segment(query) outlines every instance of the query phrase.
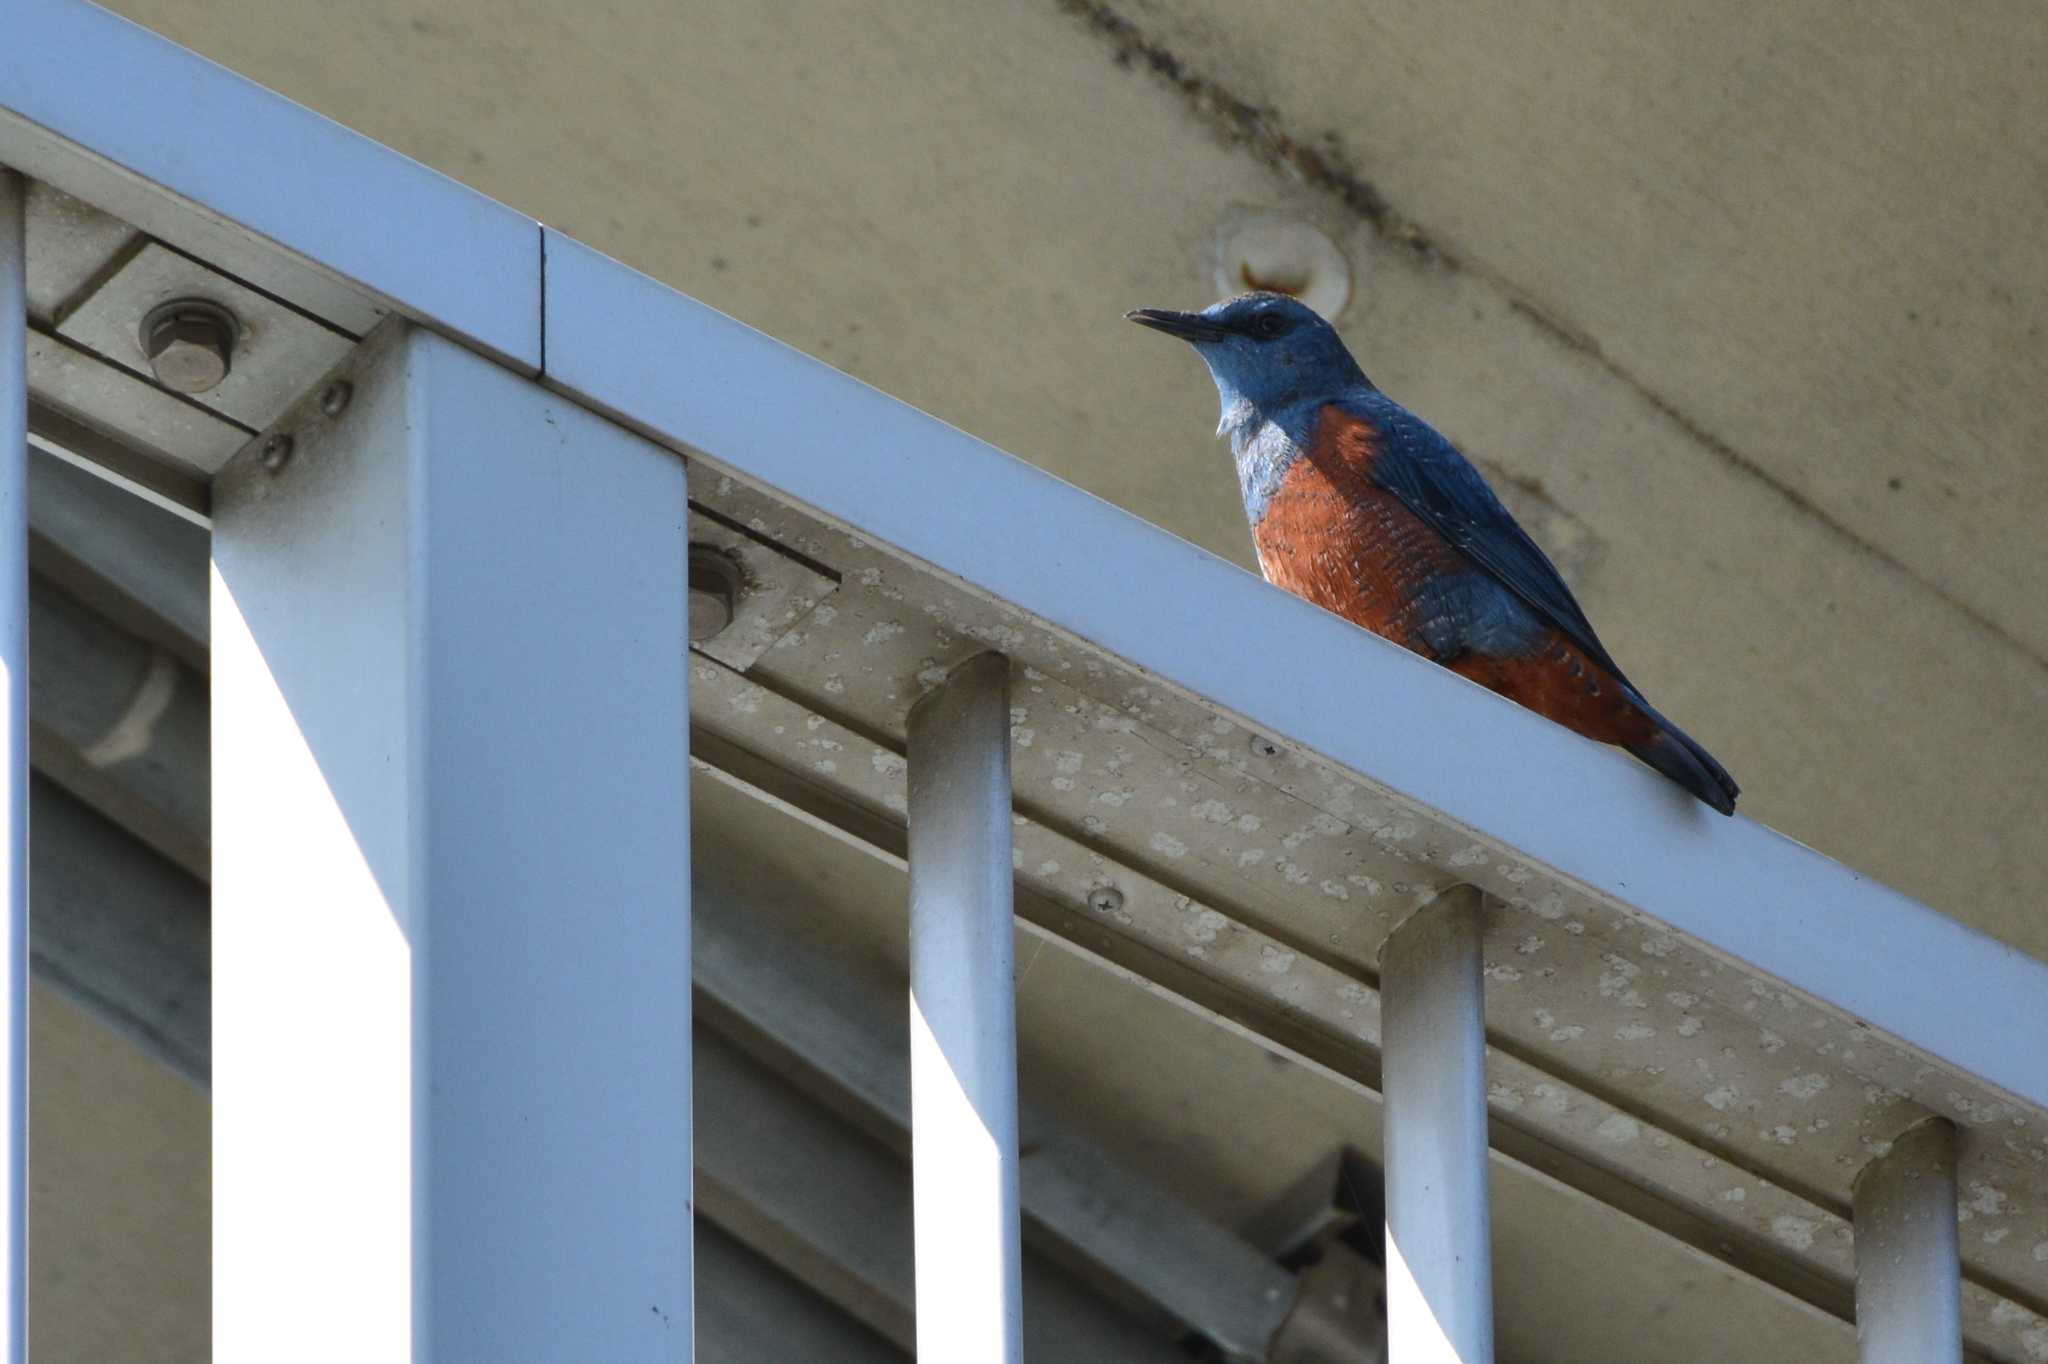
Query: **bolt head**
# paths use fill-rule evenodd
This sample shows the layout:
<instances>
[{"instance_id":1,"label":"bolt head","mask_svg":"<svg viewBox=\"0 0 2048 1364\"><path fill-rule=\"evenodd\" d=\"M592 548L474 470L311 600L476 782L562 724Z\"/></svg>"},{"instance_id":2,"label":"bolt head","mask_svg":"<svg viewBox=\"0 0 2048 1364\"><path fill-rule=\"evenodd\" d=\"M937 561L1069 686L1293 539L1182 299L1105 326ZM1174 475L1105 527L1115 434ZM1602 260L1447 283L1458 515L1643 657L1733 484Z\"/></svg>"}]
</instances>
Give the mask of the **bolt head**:
<instances>
[{"instance_id":1,"label":"bolt head","mask_svg":"<svg viewBox=\"0 0 2048 1364\"><path fill-rule=\"evenodd\" d=\"M326 386L320 395L319 404L321 411L328 417L338 417L347 407L352 399L353 393L353 385L344 380L338 380Z\"/></svg>"},{"instance_id":2,"label":"bolt head","mask_svg":"<svg viewBox=\"0 0 2048 1364\"><path fill-rule=\"evenodd\" d=\"M1124 895L1114 887L1099 887L1089 892L1087 903L1090 909L1096 912L1105 914L1114 913L1121 909L1124 903Z\"/></svg>"},{"instance_id":3,"label":"bolt head","mask_svg":"<svg viewBox=\"0 0 2048 1364\"><path fill-rule=\"evenodd\" d=\"M260 456L261 463L265 470L274 474L280 471L289 461L294 451L295 443L292 436L280 433L269 437L264 444Z\"/></svg>"},{"instance_id":4,"label":"bolt head","mask_svg":"<svg viewBox=\"0 0 2048 1364\"><path fill-rule=\"evenodd\" d=\"M735 617L740 586L740 573L737 563L727 554L712 546L693 543L688 552L689 619L689 639L692 644L708 641L729 627Z\"/></svg>"},{"instance_id":5,"label":"bolt head","mask_svg":"<svg viewBox=\"0 0 2048 1364\"><path fill-rule=\"evenodd\" d=\"M206 392L218 386L228 376L239 325L228 311L203 300L178 300L155 309L145 318L138 339L156 377L167 389L190 394Z\"/></svg>"}]
</instances>

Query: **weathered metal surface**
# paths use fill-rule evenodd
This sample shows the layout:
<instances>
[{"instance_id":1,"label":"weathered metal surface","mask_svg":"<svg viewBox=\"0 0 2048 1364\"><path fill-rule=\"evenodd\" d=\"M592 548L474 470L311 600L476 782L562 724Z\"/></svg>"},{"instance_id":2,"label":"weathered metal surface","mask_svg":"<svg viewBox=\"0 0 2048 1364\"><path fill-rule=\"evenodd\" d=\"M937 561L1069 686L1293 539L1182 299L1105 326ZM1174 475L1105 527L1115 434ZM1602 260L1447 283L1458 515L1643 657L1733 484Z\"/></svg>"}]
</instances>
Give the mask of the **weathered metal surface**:
<instances>
[{"instance_id":1,"label":"weathered metal surface","mask_svg":"<svg viewBox=\"0 0 2048 1364\"><path fill-rule=\"evenodd\" d=\"M252 430L267 427L353 347L353 338L154 241L128 257L57 323L58 335L138 374L151 368L139 341L138 326L154 308L175 300L202 299L227 310L240 325L226 377L213 387L192 397L196 403Z\"/></svg>"},{"instance_id":2,"label":"weathered metal surface","mask_svg":"<svg viewBox=\"0 0 2048 1364\"><path fill-rule=\"evenodd\" d=\"M956 661L992 646L1017 659L1012 721L1019 911L1366 1084L1377 1084L1378 1000L1371 963L1388 929L1412 906L1460 880L1488 880L1505 896L1489 910L1485 937L1492 1142L1505 1153L1847 1319L1854 1273L1848 1183L1875 1145L1923 1112L1944 1111L1965 1128L1965 1317L1973 1344L1994 1357L2021 1360L2042 1339L2048 1174L2043 1117L1996 1090L1927 1066L1892 1041L1649 922L1616 912L1537 867L1482 846L1445 842L1426 819L1304 754L1286 750L1096 652L699 465L694 500L840 574L842 588L741 675L699 658L693 669L694 723L792 806L884 845L901 832L904 713Z\"/></svg>"},{"instance_id":3,"label":"weathered metal surface","mask_svg":"<svg viewBox=\"0 0 2048 1364\"><path fill-rule=\"evenodd\" d=\"M251 431L108 361L52 336L32 330L28 336L29 387L32 398L72 415L143 452L171 464L177 473L203 476L217 470L250 437Z\"/></svg>"}]
</instances>

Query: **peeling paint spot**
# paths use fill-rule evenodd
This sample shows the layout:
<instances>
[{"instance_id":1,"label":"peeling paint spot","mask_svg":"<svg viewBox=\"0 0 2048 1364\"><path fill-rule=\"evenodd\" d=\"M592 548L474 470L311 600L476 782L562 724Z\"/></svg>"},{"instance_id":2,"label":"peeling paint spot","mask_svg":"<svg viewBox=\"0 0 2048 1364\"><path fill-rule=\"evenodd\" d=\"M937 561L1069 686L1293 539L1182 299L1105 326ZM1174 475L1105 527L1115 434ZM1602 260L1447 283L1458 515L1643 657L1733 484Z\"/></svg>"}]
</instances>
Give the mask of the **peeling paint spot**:
<instances>
[{"instance_id":1,"label":"peeling paint spot","mask_svg":"<svg viewBox=\"0 0 2048 1364\"><path fill-rule=\"evenodd\" d=\"M1133 793L1125 790L1107 790L1097 793L1094 799L1098 802L1113 808L1121 807L1131 799Z\"/></svg>"},{"instance_id":2,"label":"peeling paint spot","mask_svg":"<svg viewBox=\"0 0 2048 1364\"><path fill-rule=\"evenodd\" d=\"M1704 1025L1702 1020L1697 1016L1688 1014L1682 1017L1675 1030L1679 1036L1688 1038L1698 1035L1703 1029Z\"/></svg>"},{"instance_id":3,"label":"peeling paint spot","mask_svg":"<svg viewBox=\"0 0 2048 1364\"><path fill-rule=\"evenodd\" d=\"M1526 956L1532 956L1540 952L1546 944L1546 940L1539 936L1531 934L1522 938L1517 945L1516 949L1519 954Z\"/></svg>"},{"instance_id":4,"label":"peeling paint spot","mask_svg":"<svg viewBox=\"0 0 2048 1364\"><path fill-rule=\"evenodd\" d=\"M1028 749L1032 747L1035 741L1035 730L1028 727L1018 727L1013 729L1012 734L1014 744L1019 748Z\"/></svg>"},{"instance_id":5,"label":"peeling paint spot","mask_svg":"<svg viewBox=\"0 0 2048 1364\"><path fill-rule=\"evenodd\" d=\"M1506 983L1510 983L1520 980L1523 974L1520 969L1509 965L1501 964L1486 966L1484 973L1487 978Z\"/></svg>"},{"instance_id":6,"label":"peeling paint spot","mask_svg":"<svg viewBox=\"0 0 2048 1364\"><path fill-rule=\"evenodd\" d=\"M1452 867L1464 868L1484 864L1489 854L1485 848L1477 844L1472 844L1449 855L1446 861Z\"/></svg>"},{"instance_id":7,"label":"peeling paint spot","mask_svg":"<svg viewBox=\"0 0 2048 1364\"><path fill-rule=\"evenodd\" d=\"M1228 924L1227 918L1215 909L1204 907L1194 910L1190 916L1185 929L1187 936L1197 942L1206 943L1214 941L1223 928Z\"/></svg>"},{"instance_id":8,"label":"peeling paint spot","mask_svg":"<svg viewBox=\"0 0 2048 1364\"><path fill-rule=\"evenodd\" d=\"M1151 837L1149 845L1152 849L1168 857L1177 858L1184 856L1188 850L1188 845L1181 840L1163 832L1155 832Z\"/></svg>"},{"instance_id":9,"label":"peeling paint spot","mask_svg":"<svg viewBox=\"0 0 2048 1364\"><path fill-rule=\"evenodd\" d=\"M1270 944L1264 944L1261 948L1261 957L1260 968L1263 973L1274 975L1285 975L1291 968L1297 955L1291 950L1276 947Z\"/></svg>"},{"instance_id":10,"label":"peeling paint spot","mask_svg":"<svg viewBox=\"0 0 2048 1364\"><path fill-rule=\"evenodd\" d=\"M884 643L903 634L905 628L899 621L890 620L876 623L867 630L862 637L865 645L874 646Z\"/></svg>"},{"instance_id":11,"label":"peeling paint spot","mask_svg":"<svg viewBox=\"0 0 2048 1364\"><path fill-rule=\"evenodd\" d=\"M1787 1078L1777 1085L1778 1092L1803 1102L1810 1100L1828 1088L1830 1083L1825 1075L1818 1073L1808 1073Z\"/></svg>"},{"instance_id":12,"label":"peeling paint spot","mask_svg":"<svg viewBox=\"0 0 2048 1364\"><path fill-rule=\"evenodd\" d=\"M1574 1041L1582 1037L1587 1029L1580 1025L1567 1025L1552 1030L1548 1035L1551 1041L1560 1043Z\"/></svg>"},{"instance_id":13,"label":"peeling paint spot","mask_svg":"<svg viewBox=\"0 0 2048 1364\"><path fill-rule=\"evenodd\" d=\"M1656 933L1648 936L1641 942L1640 949L1645 955L1660 958L1670 955L1679 945L1678 940L1670 934Z\"/></svg>"},{"instance_id":14,"label":"peeling paint spot","mask_svg":"<svg viewBox=\"0 0 2048 1364\"><path fill-rule=\"evenodd\" d=\"M1698 997L1690 992L1682 991L1673 991L1666 994L1665 999L1672 1005L1682 1010L1690 1010L1698 1001Z\"/></svg>"},{"instance_id":15,"label":"peeling paint spot","mask_svg":"<svg viewBox=\"0 0 2048 1364\"><path fill-rule=\"evenodd\" d=\"M1614 1035L1617 1040L1628 1041L1639 1041L1655 1037L1657 1032L1654 1028L1638 1023L1624 1025L1616 1030Z\"/></svg>"},{"instance_id":16,"label":"peeling paint spot","mask_svg":"<svg viewBox=\"0 0 2048 1364\"><path fill-rule=\"evenodd\" d=\"M1247 849L1238 854L1237 863L1240 868L1255 866L1264 862L1270 856L1266 849Z\"/></svg>"},{"instance_id":17,"label":"peeling paint spot","mask_svg":"<svg viewBox=\"0 0 2048 1364\"><path fill-rule=\"evenodd\" d=\"M870 759L872 767L877 774L884 777L893 777L904 773L907 769L907 763L905 758L889 751L877 749L871 755Z\"/></svg>"},{"instance_id":18,"label":"peeling paint spot","mask_svg":"<svg viewBox=\"0 0 2048 1364\"><path fill-rule=\"evenodd\" d=\"M2003 1216L2006 1211L2007 1196L2004 1191L1983 1182L1972 1181L1969 1185L1971 1196L1968 1200L1969 1207L1985 1216Z\"/></svg>"},{"instance_id":19,"label":"peeling paint spot","mask_svg":"<svg viewBox=\"0 0 2048 1364\"><path fill-rule=\"evenodd\" d=\"M1785 1040L1782 1036L1768 1029L1759 1031L1759 1048L1767 1053L1774 1053L1783 1048Z\"/></svg>"},{"instance_id":20,"label":"peeling paint spot","mask_svg":"<svg viewBox=\"0 0 2048 1364\"><path fill-rule=\"evenodd\" d=\"M1704 1094L1703 1099L1708 1105L1718 1111L1726 1111L1740 1098L1739 1091L1733 1086L1724 1084Z\"/></svg>"},{"instance_id":21,"label":"peeling paint spot","mask_svg":"<svg viewBox=\"0 0 2048 1364\"><path fill-rule=\"evenodd\" d=\"M1071 777L1057 776L1052 779L1050 784L1056 791L1069 792L1075 789L1075 782Z\"/></svg>"},{"instance_id":22,"label":"peeling paint spot","mask_svg":"<svg viewBox=\"0 0 2048 1364\"><path fill-rule=\"evenodd\" d=\"M1218 825L1229 824L1235 815L1223 801L1212 798L1191 805L1188 812L1192 816Z\"/></svg>"},{"instance_id":23,"label":"peeling paint spot","mask_svg":"<svg viewBox=\"0 0 2048 1364\"><path fill-rule=\"evenodd\" d=\"M1489 1084L1488 1095L1489 1104L1509 1112L1519 1112L1523 1106L1524 1100L1521 1094L1511 1086L1501 1083Z\"/></svg>"},{"instance_id":24,"label":"peeling paint spot","mask_svg":"<svg viewBox=\"0 0 2048 1364\"><path fill-rule=\"evenodd\" d=\"M1740 1203L1746 1200L1746 1190L1741 1187L1732 1187L1722 1192L1719 1196L1722 1201L1733 1203Z\"/></svg>"},{"instance_id":25,"label":"peeling paint spot","mask_svg":"<svg viewBox=\"0 0 2048 1364\"><path fill-rule=\"evenodd\" d=\"M819 773L828 775L836 773L838 767L833 759L819 759L812 762L813 770Z\"/></svg>"},{"instance_id":26,"label":"peeling paint spot","mask_svg":"<svg viewBox=\"0 0 2048 1364\"><path fill-rule=\"evenodd\" d=\"M1769 1129L1760 1131L1760 1137L1775 1144L1786 1146L1792 1146L1797 1141L1797 1130L1788 1125L1780 1124Z\"/></svg>"},{"instance_id":27,"label":"peeling paint spot","mask_svg":"<svg viewBox=\"0 0 2048 1364\"><path fill-rule=\"evenodd\" d=\"M1637 1122L1624 1114L1610 1114L1595 1127L1595 1135L1604 1140L1616 1143L1626 1143L1635 1141L1639 1135L1640 1129Z\"/></svg>"},{"instance_id":28,"label":"peeling paint spot","mask_svg":"<svg viewBox=\"0 0 2048 1364\"><path fill-rule=\"evenodd\" d=\"M1285 880L1292 884L1307 884L1311 878L1309 872L1294 863L1287 861L1283 861L1276 864L1277 869L1281 872Z\"/></svg>"},{"instance_id":29,"label":"peeling paint spot","mask_svg":"<svg viewBox=\"0 0 2048 1364\"><path fill-rule=\"evenodd\" d=\"M1349 891L1343 884L1334 880L1324 880L1320 885L1320 890L1326 897L1342 901L1349 901Z\"/></svg>"},{"instance_id":30,"label":"peeling paint spot","mask_svg":"<svg viewBox=\"0 0 2048 1364\"><path fill-rule=\"evenodd\" d=\"M1063 750L1053 754L1052 758L1054 770L1060 774L1072 776L1081 772L1085 763L1085 756L1077 751Z\"/></svg>"},{"instance_id":31,"label":"peeling paint spot","mask_svg":"<svg viewBox=\"0 0 2048 1364\"><path fill-rule=\"evenodd\" d=\"M1550 1083L1539 1083L1534 1088L1533 1092L1539 1109L1549 1115L1562 1115L1569 1110L1570 1102L1568 1094L1560 1087Z\"/></svg>"},{"instance_id":32,"label":"peeling paint spot","mask_svg":"<svg viewBox=\"0 0 2048 1364\"><path fill-rule=\"evenodd\" d=\"M1772 1219L1771 1228L1773 1236L1782 1243L1793 1249L1803 1251L1811 1248L1818 1225L1814 1220L1789 1215L1781 1215Z\"/></svg>"}]
</instances>

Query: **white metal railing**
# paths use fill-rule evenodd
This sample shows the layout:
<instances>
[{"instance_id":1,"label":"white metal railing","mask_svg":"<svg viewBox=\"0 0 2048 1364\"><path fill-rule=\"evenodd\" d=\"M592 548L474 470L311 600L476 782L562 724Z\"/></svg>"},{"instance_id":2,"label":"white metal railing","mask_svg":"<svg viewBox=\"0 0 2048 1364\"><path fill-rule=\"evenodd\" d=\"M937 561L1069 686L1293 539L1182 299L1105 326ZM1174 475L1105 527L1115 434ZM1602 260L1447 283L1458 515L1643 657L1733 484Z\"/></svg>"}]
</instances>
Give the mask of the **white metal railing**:
<instances>
[{"instance_id":1,"label":"white metal railing","mask_svg":"<svg viewBox=\"0 0 2048 1364\"><path fill-rule=\"evenodd\" d=\"M1563 1122L1489 1103L1487 1065L1534 1065L1489 1051L1479 969L1485 905L1524 904L1607 932L1654 921L1688 960L1770 988L1915 1114L1854 1150L1883 1150L1853 1186L1857 1310L1866 1360L1959 1358L1963 1335L2009 1344L2034 1316L1989 1272L1963 1290L1954 1221L1959 1152L2025 1180L2048 1123L2048 1050L2014 1044L2013 1023L2048 1009L2048 969L1746 820L1706 820L1644 772L593 252L77 0L15 0L0 61L0 158L370 339L213 479L209 507L191 484L131 476L214 521L217 1320L220 1359L310 1357L299 1322L334 1324L333 1356L677 1357L691 1325L687 798L683 451L926 581L1005 653L966 664L908 722L919 1343L943 1358L1014 1359L1019 1351L1017 1124L1009 965L1013 823L1004 688L1012 670L1087 664L1271 740L1300 772L1389 811L1376 832L1458 885L1383 935L1378 995L1352 981L1344 998L1379 1009L1381 1032L1349 1031L1383 1061L1393 1348L1399 1361L1491 1357L1487 1135L1567 1149L1591 1140ZM20 1351L22 611L0 602L8 894L9 1336ZM18 191L1 195L0 456L20 468L25 385ZM1584 1182L1621 1203L1646 1187L1699 1220L1733 1216L1649 1153L1603 1150ZM25 575L19 478L0 485L0 579L18 602ZM184 91L175 127L109 91ZM319 1167L320 1215L278 1196ZM1948 1121L1998 1132L2009 1148L1955 1141ZM1351 700L1365 691L1389 723L1364 733ZM1812 1180L1803 1166L1770 1191L1792 1206ZM1280 1001L1336 1035L1339 1012ZM1633 1136L1637 1119L1613 1111L1597 1130ZM1173 584L1138 601L1105 583Z\"/></svg>"},{"instance_id":2,"label":"white metal railing","mask_svg":"<svg viewBox=\"0 0 2048 1364\"><path fill-rule=\"evenodd\" d=\"M0 1360L17 1364L26 1357L26 1246L28 905L27 826L28 784L27 623L28 525L27 498L26 287L25 180L9 171L0 157L0 763L0 910L6 960L0 970L0 1074L4 1074L5 1092L0 1098L0 1274Z\"/></svg>"}]
</instances>

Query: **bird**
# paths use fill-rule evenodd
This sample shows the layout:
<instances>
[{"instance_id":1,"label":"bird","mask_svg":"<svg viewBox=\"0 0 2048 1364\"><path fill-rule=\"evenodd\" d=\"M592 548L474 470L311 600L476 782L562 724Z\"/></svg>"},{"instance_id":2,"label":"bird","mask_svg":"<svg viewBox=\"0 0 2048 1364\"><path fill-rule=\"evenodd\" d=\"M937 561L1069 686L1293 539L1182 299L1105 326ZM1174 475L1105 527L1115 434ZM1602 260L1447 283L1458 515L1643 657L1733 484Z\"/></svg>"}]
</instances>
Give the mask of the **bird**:
<instances>
[{"instance_id":1,"label":"bird","mask_svg":"<svg viewBox=\"0 0 2048 1364\"><path fill-rule=\"evenodd\" d=\"M1189 342L1207 366L1221 401L1218 434L1229 437L1260 570L1267 580L1589 738L1624 749L1719 813L1732 816L1739 787L1706 750L1651 706L1616 664L1551 561L1506 509L1484 478L1450 441L1373 385L1328 321L1290 295L1255 290L1192 312L1142 308L1126 313L1128 320Z\"/></svg>"}]
</instances>

